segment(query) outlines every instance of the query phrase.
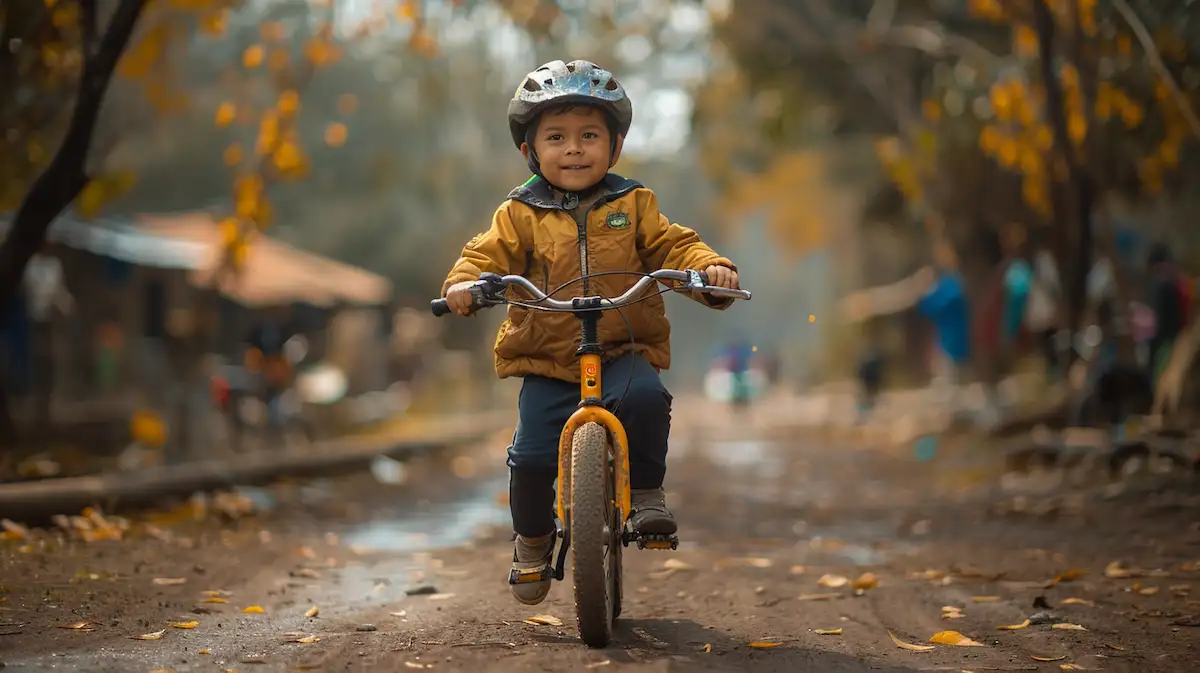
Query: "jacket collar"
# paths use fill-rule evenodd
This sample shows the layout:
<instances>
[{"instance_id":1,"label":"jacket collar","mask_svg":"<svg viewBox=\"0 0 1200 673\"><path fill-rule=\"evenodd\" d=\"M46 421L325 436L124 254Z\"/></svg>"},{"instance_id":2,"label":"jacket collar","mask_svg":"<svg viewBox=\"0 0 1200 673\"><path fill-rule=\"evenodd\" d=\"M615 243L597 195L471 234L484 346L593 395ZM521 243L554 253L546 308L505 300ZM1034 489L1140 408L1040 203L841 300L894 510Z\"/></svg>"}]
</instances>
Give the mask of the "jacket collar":
<instances>
[{"instance_id":1,"label":"jacket collar","mask_svg":"<svg viewBox=\"0 0 1200 673\"><path fill-rule=\"evenodd\" d=\"M556 196L556 191L545 179L538 176L532 176L528 181L512 190L508 195L508 199L518 201L537 208L565 210L564 205ZM608 173L594 188L599 194L596 202L606 202L625 195L642 186L638 181L626 178L613 173Z\"/></svg>"}]
</instances>

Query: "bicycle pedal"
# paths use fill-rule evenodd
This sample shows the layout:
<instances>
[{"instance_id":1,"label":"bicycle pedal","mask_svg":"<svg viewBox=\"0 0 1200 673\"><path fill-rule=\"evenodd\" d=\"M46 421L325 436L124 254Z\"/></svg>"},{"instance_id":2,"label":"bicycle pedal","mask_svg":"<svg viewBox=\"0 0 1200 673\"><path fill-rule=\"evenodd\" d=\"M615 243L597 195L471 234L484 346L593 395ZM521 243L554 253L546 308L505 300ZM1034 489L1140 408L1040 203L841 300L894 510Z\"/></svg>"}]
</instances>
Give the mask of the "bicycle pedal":
<instances>
[{"instance_id":1,"label":"bicycle pedal","mask_svg":"<svg viewBox=\"0 0 1200 673\"><path fill-rule=\"evenodd\" d=\"M663 550L677 550L679 541L677 535L639 535L636 540L638 549Z\"/></svg>"},{"instance_id":2,"label":"bicycle pedal","mask_svg":"<svg viewBox=\"0 0 1200 673\"><path fill-rule=\"evenodd\" d=\"M509 584L514 585L543 582L552 579L553 575L550 565L548 564L538 568L522 569L514 568L510 570Z\"/></svg>"}]
</instances>

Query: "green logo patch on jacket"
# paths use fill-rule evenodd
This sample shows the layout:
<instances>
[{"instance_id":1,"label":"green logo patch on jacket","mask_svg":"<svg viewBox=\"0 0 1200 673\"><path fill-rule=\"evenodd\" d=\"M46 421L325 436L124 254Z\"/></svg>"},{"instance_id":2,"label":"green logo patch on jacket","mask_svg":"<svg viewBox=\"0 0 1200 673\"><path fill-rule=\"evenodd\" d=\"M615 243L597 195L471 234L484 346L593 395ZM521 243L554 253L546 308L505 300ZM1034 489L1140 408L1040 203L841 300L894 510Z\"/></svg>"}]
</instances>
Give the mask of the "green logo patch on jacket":
<instances>
[{"instance_id":1,"label":"green logo patch on jacket","mask_svg":"<svg viewBox=\"0 0 1200 673\"><path fill-rule=\"evenodd\" d=\"M611 213L606 216L606 226L611 229L624 229L629 227L631 223L627 213L618 211Z\"/></svg>"}]
</instances>

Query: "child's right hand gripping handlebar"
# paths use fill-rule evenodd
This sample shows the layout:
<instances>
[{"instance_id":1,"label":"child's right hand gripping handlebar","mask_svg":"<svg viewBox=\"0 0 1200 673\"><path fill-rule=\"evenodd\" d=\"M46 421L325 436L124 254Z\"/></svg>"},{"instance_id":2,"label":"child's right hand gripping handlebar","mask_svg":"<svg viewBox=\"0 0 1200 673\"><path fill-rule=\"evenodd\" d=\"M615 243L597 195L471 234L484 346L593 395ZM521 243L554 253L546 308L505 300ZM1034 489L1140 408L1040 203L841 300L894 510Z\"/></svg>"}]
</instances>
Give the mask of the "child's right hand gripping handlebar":
<instances>
[{"instance_id":1,"label":"child's right hand gripping handlebar","mask_svg":"<svg viewBox=\"0 0 1200 673\"><path fill-rule=\"evenodd\" d=\"M473 297L473 309L507 303L504 294L509 286L519 286L535 297L529 304L545 309L558 311L601 310L620 308L634 301L640 301L642 293L657 282L672 281L683 284L673 289L688 291L695 291L719 297L729 297L747 300L751 299L751 292L744 290L737 290L709 285L707 276L703 271L662 269L643 276L628 290L617 298L591 297L578 297L565 300L552 299L524 277L516 275L501 276L493 273L483 273L470 291ZM431 310L434 316L442 316L451 312L445 298L431 301Z\"/></svg>"}]
</instances>

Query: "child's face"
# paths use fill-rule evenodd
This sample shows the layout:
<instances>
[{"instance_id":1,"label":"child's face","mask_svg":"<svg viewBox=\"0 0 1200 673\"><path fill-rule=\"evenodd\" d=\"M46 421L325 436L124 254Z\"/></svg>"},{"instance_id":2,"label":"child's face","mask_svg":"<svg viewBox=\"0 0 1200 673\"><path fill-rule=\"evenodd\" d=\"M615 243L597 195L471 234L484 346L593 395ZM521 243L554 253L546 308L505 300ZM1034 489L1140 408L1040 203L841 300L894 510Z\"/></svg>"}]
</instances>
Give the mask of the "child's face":
<instances>
[{"instance_id":1,"label":"child's face","mask_svg":"<svg viewBox=\"0 0 1200 673\"><path fill-rule=\"evenodd\" d=\"M521 151L527 158L531 149L536 153L543 175L554 186L565 191L582 191L600 182L619 155L623 139L619 137L615 155L611 155L611 135L603 113L596 108L578 106L560 111L548 111L542 115L533 140L533 147L523 143Z\"/></svg>"}]
</instances>

